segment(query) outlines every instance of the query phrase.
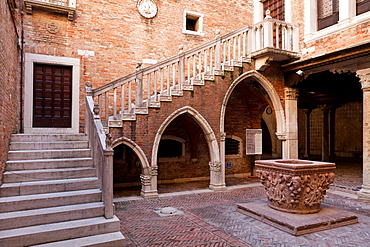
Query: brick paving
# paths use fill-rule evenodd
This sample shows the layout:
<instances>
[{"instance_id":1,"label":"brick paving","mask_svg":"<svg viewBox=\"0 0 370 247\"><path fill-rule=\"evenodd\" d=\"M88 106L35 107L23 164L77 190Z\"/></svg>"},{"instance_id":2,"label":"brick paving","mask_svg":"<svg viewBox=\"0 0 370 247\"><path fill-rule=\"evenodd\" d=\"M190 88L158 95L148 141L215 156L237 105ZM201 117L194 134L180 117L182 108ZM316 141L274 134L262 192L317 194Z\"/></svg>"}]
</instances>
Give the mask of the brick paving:
<instances>
[{"instance_id":1,"label":"brick paving","mask_svg":"<svg viewBox=\"0 0 370 247\"><path fill-rule=\"evenodd\" d=\"M264 200L264 189L254 180L243 180L244 188L234 189L222 192L208 192L198 193L194 191L188 194L165 196L153 199L144 199L138 198L116 202L116 213L121 221L121 229L127 240L127 246L244 246L301 246L344 246L370 246L370 201L365 201L344 196L353 195L361 179L356 173L350 173L348 169L352 171L354 167L350 166L337 173L340 179L332 189L336 191L347 192L343 195L328 193L324 201L327 205L338 207L356 213L359 218L359 223L351 225L296 237L261 222L252 218L236 212L236 204ZM184 214L164 216L160 216L155 211L168 206L181 210ZM180 190L193 190L203 186L199 183L180 186ZM168 185L164 190L169 192L179 189ZM348 181L353 181L356 186L346 187ZM238 182L238 180L231 180L230 184Z\"/></svg>"}]
</instances>

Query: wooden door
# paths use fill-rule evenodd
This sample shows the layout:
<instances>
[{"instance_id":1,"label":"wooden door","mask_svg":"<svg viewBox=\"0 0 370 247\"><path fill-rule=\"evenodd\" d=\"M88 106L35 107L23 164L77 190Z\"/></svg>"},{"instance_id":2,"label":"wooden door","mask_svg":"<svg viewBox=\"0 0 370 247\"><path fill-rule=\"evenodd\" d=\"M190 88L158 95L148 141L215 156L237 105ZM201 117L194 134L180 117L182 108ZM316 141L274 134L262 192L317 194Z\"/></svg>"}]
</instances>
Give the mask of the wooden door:
<instances>
[{"instance_id":1,"label":"wooden door","mask_svg":"<svg viewBox=\"0 0 370 247\"><path fill-rule=\"evenodd\" d=\"M33 101L33 127L58 128L71 128L72 97L72 66L66 66L42 64L35 63L34 66Z\"/></svg>"},{"instance_id":2,"label":"wooden door","mask_svg":"<svg viewBox=\"0 0 370 247\"><path fill-rule=\"evenodd\" d=\"M264 0L263 2L263 6L264 14L265 16L266 10L269 10L272 18L284 21L285 19L285 15L284 0Z\"/></svg>"}]
</instances>

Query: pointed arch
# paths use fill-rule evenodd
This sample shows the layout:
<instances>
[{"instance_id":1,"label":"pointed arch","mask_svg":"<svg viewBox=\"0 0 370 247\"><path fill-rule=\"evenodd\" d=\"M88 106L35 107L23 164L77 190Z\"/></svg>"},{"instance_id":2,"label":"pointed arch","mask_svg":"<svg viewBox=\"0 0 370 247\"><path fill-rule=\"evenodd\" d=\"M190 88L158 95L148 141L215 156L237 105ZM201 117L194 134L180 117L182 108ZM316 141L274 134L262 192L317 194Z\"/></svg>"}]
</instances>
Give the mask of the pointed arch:
<instances>
[{"instance_id":1,"label":"pointed arch","mask_svg":"<svg viewBox=\"0 0 370 247\"><path fill-rule=\"evenodd\" d=\"M157 131L153 145L151 162L152 166L157 167L157 158L159 143L163 134L165 130L171 122L179 116L183 114L187 113L192 116L199 125L204 132L209 149L211 162L219 162L220 160L219 146L215 135L213 130L209 124L200 113L193 108L189 106L185 106L177 110L167 117L165 121L161 125Z\"/></svg>"},{"instance_id":2,"label":"pointed arch","mask_svg":"<svg viewBox=\"0 0 370 247\"><path fill-rule=\"evenodd\" d=\"M149 164L148 160L143 151L135 142L128 138L124 137L119 137L121 138L118 138L112 142L112 148L114 148L121 144L128 145L126 146L130 147L133 151L138 157L141 163L142 169L142 174L147 175L151 174L150 173Z\"/></svg>"},{"instance_id":3,"label":"pointed arch","mask_svg":"<svg viewBox=\"0 0 370 247\"><path fill-rule=\"evenodd\" d=\"M285 121L284 110L280 100L280 98L275 89L267 79L257 71L249 71L244 73L237 78L229 87L226 93L221 107L220 122L220 133L224 133L225 116L226 112L227 104L229 100L231 95L238 84L246 79L253 78L262 86L269 96L271 100L275 114L276 118L276 125L277 129L276 134L279 138L280 137L285 135Z\"/></svg>"}]
</instances>

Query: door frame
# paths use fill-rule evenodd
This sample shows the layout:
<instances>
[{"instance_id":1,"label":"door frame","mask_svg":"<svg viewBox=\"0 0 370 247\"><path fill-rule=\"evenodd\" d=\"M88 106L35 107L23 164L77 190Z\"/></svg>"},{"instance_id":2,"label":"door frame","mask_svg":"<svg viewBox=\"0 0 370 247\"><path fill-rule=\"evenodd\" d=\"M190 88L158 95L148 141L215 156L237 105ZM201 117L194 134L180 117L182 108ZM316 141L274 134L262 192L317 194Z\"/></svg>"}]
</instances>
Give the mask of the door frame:
<instances>
[{"instance_id":1,"label":"door frame","mask_svg":"<svg viewBox=\"0 0 370 247\"><path fill-rule=\"evenodd\" d=\"M79 92L80 70L80 59L76 58L63 57L44 55L39 54L25 53L25 76L24 115L24 132L27 133L79 133ZM33 95L34 63L57 65L66 66L72 66L72 97L71 128L36 128L32 126L33 112Z\"/></svg>"}]
</instances>

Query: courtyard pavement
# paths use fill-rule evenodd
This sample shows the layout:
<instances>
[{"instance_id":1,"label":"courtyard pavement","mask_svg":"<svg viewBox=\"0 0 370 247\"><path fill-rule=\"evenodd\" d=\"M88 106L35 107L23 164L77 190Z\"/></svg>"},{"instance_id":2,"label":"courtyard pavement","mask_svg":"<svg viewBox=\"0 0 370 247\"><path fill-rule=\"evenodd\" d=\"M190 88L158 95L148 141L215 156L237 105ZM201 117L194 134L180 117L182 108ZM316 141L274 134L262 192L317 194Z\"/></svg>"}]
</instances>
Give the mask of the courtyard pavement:
<instances>
[{"instance_id":1,"label":"courtyard pavement","mask_svg":"<svg viewBox=\"0 0 370 247\"><path fill-rule=\"evenodd\" d=\"M356 213L360 221L355 224L296 237L252 218L236 212L236 204L265 200L264 190L257 179L227 179L228 191L213 192L202 186L206 186L206 182L200 182L172 185L162 185L160 197L153 199L143 199L139 197L115 194L116 214L121 222L121 230L127 240L127 246L253 246L285 246L289 247L300 246L341 246L345 247L352 246L370 246L370 201L357 199L356 191L360 188L362 181L360 167L349 164L337 168L336 181L327 194L323 202L324 204ZM163 207L174 207L180 210L178 214L163 216L157 213Z\"/></svg>"}]
</instances>

